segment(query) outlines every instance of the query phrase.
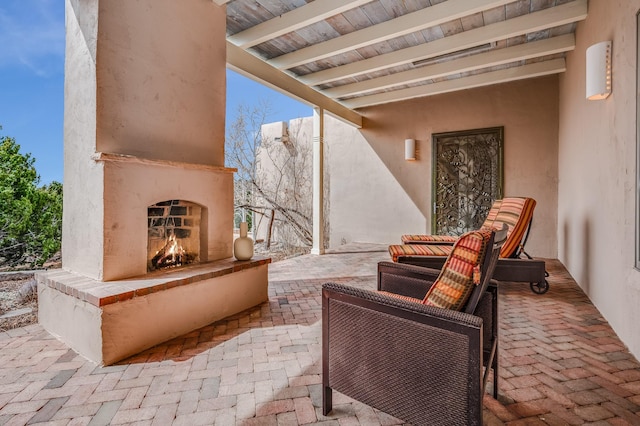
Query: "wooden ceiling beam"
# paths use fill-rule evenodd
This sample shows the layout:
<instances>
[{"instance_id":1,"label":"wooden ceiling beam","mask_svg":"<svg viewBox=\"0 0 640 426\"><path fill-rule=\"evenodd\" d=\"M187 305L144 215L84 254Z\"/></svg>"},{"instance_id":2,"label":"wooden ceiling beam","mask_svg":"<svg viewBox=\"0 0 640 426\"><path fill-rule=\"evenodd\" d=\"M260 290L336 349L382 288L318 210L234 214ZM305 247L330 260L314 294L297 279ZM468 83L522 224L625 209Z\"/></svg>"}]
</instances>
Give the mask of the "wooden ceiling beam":
<instances>
[{"instance_id":1,"label":"wooden ceiling beam","mask_svg":"<svg viewBox=\"0 0 640 426\"><path fill-rule=\"evenodd\" d=\"M240 47L245 49L299 29L330 17L334 16L372 1L373 0L323 0L312 2L292 10L284 14L254 26L228 37L227 40ZM213 0L216 1L230 1L228 0Z\"/></svg>"},{"instance_id":2,"label":"wooden ceiling beam","mask_svg":"<svg viewBox=\"0 0 640 426\"><path fill-rule=\"evenodd\" d=\"M327 112L342 120L360 128L362 127L362 116L314 89L301 83L296 79L264 62L264 61L227 41L226 46L227 65L230 69L294 98L304 103L322 108Z\"/></svg>"},{"instance_id":3,"label":"wooden ceiling beam","mask_svg":"<svg viewBox=\"0 0 640 426\"><path fill-rule=\"evenodd\" d=\"M389 75L327 89L322 91L325 95L334 98L353 96L368 92L444 77L450 75L472 71L543 56L566 52L575 49L575 37L573 33L551 38L522 44L465 57L458 59L418 67L414 69Z\"/></svg>"},{"instance_id":4,"label":"wooden ceiling beam","mask_svg":"<svg viewBox=\"0 0 640 426\"><path fill-rule=\"evenodd\" d=\"M413 87L385 93L365 96L342 102L347 107L353 109L427 96L491 85L559 73L566 71L565 59L561 59L539 62L523 66L504 69L466 77Z\"/></svg>"},{"instance_id":5,"label":"wooden ceiling beam","mask_svg":"<svg viewBox=\"0 0 640 426\"><path fill-rule=\"evenodd\" d=\"M504 5L514 0L450 0L408 14L356 31L271 59L270 63L274 66L281 69L287 69L307 63L312 62L387 40L391 39L432 27L483 11Z\"/></svg>"},{"instance_id":6,"label":"wooden ceiling beam","mask_svg":"<svg viewBox=\"0 0 640 426\"><path fill-rule=\"evenodd\" d=\"M585 19L587 15L587 0L576 0L571 2L475 29L467 31L419 45L376 56L356 62L316 72L299 77L300 82L310 85L316 85L326 83L409 63L430 58L521 35L579 21Z\"/></svg>"}]
</instances>

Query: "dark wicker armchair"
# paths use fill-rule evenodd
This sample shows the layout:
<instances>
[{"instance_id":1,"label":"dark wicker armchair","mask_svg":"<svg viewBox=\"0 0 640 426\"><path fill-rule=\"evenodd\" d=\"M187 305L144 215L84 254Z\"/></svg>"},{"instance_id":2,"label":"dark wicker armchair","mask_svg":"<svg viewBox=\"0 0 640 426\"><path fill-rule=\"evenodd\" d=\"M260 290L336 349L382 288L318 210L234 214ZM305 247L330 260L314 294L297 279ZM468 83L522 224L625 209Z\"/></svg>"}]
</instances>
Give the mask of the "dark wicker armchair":
<instances>
[{"instance_id":1,"label":"dark wicker armchair","mask_svg":"<svg viewBox=\"0 0 640 426\"><path fill-rule=\"evenodd\" d=\"M480 283L474 288L462 312L426 305L387 294L331 283L323 284L323 411L326 416L332 409L332 389L415 425L482 425L482 400L489 371L494 370L493 392L497 397L497 355L498 335L497 331L498 287L489 282L502 244L506 236L506 228L491 237L489 248L482 258ZM378 267L378 290L421 300L442 271L390 262L381 262Z\"/></svg>"}]
</instances>

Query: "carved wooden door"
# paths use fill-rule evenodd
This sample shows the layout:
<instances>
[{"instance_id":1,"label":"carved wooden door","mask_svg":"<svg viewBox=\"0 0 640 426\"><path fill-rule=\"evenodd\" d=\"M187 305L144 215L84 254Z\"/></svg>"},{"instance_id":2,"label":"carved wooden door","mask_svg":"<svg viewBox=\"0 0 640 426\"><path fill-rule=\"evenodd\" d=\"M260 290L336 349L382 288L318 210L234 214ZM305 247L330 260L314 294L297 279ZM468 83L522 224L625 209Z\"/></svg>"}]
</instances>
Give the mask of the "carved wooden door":
<instances>
[{"instance_id":1,"label":"carved wooden door","mask_svg":"<svg viewBox=\"0 0 640 426\"><path fill-rule=\"evenodd\" d=\"M459 235L470 230L480 228L485 219L494 200L502 198L503 172L503 127L433 134L433 156L432 233L442 235Z\"/></svg>"}]
</instances>

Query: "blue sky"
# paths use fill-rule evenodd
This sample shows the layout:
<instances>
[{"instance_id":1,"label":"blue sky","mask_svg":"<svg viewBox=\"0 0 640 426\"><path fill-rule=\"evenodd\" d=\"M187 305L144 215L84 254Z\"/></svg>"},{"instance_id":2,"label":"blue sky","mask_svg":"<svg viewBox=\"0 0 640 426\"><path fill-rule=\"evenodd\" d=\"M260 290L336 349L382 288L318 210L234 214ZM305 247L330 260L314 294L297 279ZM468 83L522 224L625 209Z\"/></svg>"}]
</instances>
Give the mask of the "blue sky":
<instances>
[{"instance_id":1,"label":"blue sky","mask_svg":"<svg viewBox=\"0 0 640 426\"><path fill-rule=\"evenodd\" d=\"M63 172L63 137L64 35L64 0L0 0L0 127L0 136L9 136L15 138L23 153L29 153L36 159L35 166L41 178L41 185L56 181L62 182ZM239 103L249 104L258 100L267 100L274 110L270 121L282 121L312 115L310 107L232 72L227 71L227 122L231 121Z\"/></svg>"}]
</instances>

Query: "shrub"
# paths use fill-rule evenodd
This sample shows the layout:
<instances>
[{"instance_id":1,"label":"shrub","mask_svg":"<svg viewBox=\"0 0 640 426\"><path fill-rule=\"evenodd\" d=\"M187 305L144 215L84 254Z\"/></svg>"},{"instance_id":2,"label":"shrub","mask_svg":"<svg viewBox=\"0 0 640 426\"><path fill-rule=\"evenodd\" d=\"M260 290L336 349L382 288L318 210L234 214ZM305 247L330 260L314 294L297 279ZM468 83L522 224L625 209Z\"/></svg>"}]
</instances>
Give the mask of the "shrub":
<instances>
[{"instance_id":1,"label":"shrub","mask_svg":"<svg viewBox=\"0 0 640 426\"><path fill-rule=\"evenodd\" d=\"M12 137L0 136L0 262L10 266L25 264L36 266L40 265L60 249L61 241L62 207L62 184L56 182L43 186L39 186L40 179L34 166L35 160L30 154L20 154L20 147Z\"/></svg>"}]
</instances>

